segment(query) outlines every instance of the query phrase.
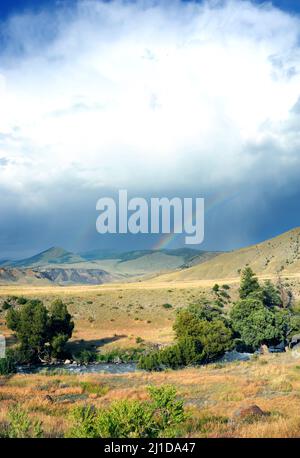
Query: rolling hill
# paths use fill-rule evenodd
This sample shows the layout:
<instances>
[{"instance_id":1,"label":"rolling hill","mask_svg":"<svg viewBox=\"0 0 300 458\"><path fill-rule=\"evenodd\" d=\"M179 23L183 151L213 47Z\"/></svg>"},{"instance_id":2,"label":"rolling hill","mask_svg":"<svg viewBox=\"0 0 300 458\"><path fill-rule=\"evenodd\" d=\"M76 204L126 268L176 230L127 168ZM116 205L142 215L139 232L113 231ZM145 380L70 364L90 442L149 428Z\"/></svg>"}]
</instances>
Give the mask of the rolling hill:
<instances>
[{"instance_id":1,"label":"rolling hill","mask_svg":"<svg viewBox=\"0 0 300 458\"><path fill-rule=\"evenodd\" d=\"M276 237L254 245L230 252L223 253L207 261L189 268L157 277L162 281L179 281L190 280L230 278L239 276L240 270L249 265L258 274L272 275L300 273L300 228L298 227Z\"/></svg>"},{"instance_id":2,"label":"rolling hill","mask_svg":"<svg viewBox=\"0 0 300 458\"><path fill-rule=\"evenodd\" d=\"M58 264L73 263L84 262L85 260L78 255L65 250L59 247L51 247L51 248L40 253L34 256L24 259L16 261L6 261L0 265L4 266L15 267L37 267L49 265L53 264L57 265Z\"/></svg>"},{"instance_id":3,"label":"rolling hill","mask_svg":"<svg viewBox=\"0 0 300 458\"><path fill-rule=\"evenodd\" d=\"M23 283L46 282L62 284L99 284L116 280L122 280L138 276L158 274L186 267L195 263L200 263L217 255L219 253L201 251L185 248L174 250L142 250L126 252L120 252L112 250L96 250L79 254L75 254L58 247L53 247L32 257L15 261L4 261L1 265L0 282L18 282Z\"/></svg>"},{"instance_id":4,"label":"rolling hill","mask_svg":"<svg viewBox=\"0 0 300 458\"><path fill-rule=\"evenodd\" d=\"M8 284L41 285L46 285L57 284L61 285L84 284L96 285L110 282L118 278L102 270L98 269L88 269L56 268L10 268L0 268L0 284L4 285Z\"/></svg>"}]
</instances>

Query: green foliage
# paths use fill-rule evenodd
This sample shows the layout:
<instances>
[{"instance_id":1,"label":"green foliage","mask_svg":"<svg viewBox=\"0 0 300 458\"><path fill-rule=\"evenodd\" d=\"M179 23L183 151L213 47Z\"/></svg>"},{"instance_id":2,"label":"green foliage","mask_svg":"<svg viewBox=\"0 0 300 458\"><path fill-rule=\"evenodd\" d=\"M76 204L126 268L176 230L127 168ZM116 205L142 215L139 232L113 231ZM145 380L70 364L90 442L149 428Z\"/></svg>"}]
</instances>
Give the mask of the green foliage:
<instances>
[{"instance_id":1,"label":"green foliage","mask_svg":"<svg viewBox=\"0 0 300 458\"><path fill-rule=\"evenodd\" d=\"M198 319L203 320L212 321L216 319L221 319L225 321L226 321L223 312L222 308L219 307L214 304L213 304L205 298L202 298L198 303L189 305L186 310L188 311L198 318Z\"/></svg>"},{"instance_id":2,"label":"green foliage","mask_svg":"<svg viewBox=\"0 0 300 458\"><path fill-rule=\"evenodd\" d=\"M179 350L180 354L180 359L181 365L185 366L197 364L201 362L201 356L202 347L201 342L189 336L186 336L179 339L177 346Z\"/></svg>"},{"instance_id":3,"label":"green foliage","mask_svg":"<svg viewBox=\"0 0 300 458\"><path fill-rule=\"evenodd\" d=\"M72 415L73 425L69 433L69 437L86 438L154 438L172 434L173 428L177 425L182 424L186 418L182 401L176 399L176 389L169 385L158 387L149 387L150 401L146 402L131 400L125 400L113 402L107 409L98 410L91 406L83 406L77 407L73 410Z\"/></svg>"},{"instance_id":4,"label":"green foliage","mask_svg":"<svg viewBox=\"0 0 300 458\"><path fill-rule=\"evenodd\" d=\"M124 363L137 362L142 354L144 353L144 348L142 347L132 347L134 348L120 349L117 348L97 355L97 361L100 362L111 363L115 361L119 361Z\"/></svg>"},{"instance_id":5,"label":"green foliage","mask_svg":"<svg viewBox=\"0 0 300 458\"><path fill-rule=\"evenodd\" d=\"M212 290L214 293L218 293L218 292L220 288L218 284L215 284L212 289Z\"/></svg>"},{"instance_id":6,"label":"green foliage","mask_svg":"<svg viewBox=\"0 0 300 458\"><path fill-rule=\"evenodd\" d=\"M76 406L71 412L71 420L73 421L73 425L68 433L68 437L75 438L93 438L97 437L97 428L96 426L97 412L94 406L84 405L86 406Z\"/></svg>"},{"instance_id":7,"label":"green foliage","mask_svg":"<svg viewBox=\"0 0 300 458\"><path fill-rule=\"evenodd\" d=\"M182 339L190 338L194 340L194 351L198 357L193 359L198 362L207 362L212 361L221 356L232 347L232 333L225 320L222 319L221 312L218 308L206 305L205 307L191 307L180 311L177 315L174 327L177 339L182 342ZM191 342L188 343L191 349Z\"/></svg>"},{"instance_id":8,"label":"green foliage","mask_svg":"<svg viewBox=\"0 0 300 458\"><path fill-rule=\"evenodd\" d=\"M22 296L17 298L16 299L16 300L19 305L23 305L27 303L28 300L24 297Z\"/></svg>"},{"instance_id":9,"label":"green foliage","mask_svg":"<svg viewBox=\"0 0 300 458\"><path fill-rule=\"evenodd\" d=\"M296 313L292 308L283 308L282 298L285 292L281 283L280 287L275 287L271 281L267 280L261 288L257 279L251 269L248 266L242 273L240 293L241 299L235 303L230 313L231 323L234 330L239 340L238 347L246 346L254 350L263 344L270 345L274 345L287 341L294 332L299 332L300 328L300 315Z\"/></svg>"},{"instance_id":10,"label":"green foliage","mask_svg":"<svg viewBox=\"0 0 300 458\"><path fill-rule=\"evenodd\" d=\"M266 280L264 284L261 289L262 289L262 299L265 306L270 307L279 307L281 304L281 299L279 290L273 284L270 280Z\"/></svg>"},{"instance_id":11,"label":"green foliage","mask_svg":"<svg viewBox=\"0 0 300 458\"><path fill-rule=\"evenodd\" d=\"M242 272L241 277L241 281L239 291L240 298L243 299L247 298L251 293L254 293L260 290L260 286L257 278L250 267L246 267Z\"/></svg>"},{"instance_id":12,"label":"green foliage","mask_svg":"<svg viewBox=\"0 0 300 458\"><path fill-rule=\"evenodd\" d=\"M109 409L98 412L97 425L98 437L111 438L143 438L156 437L155 430L156 426L156 422L150 405L146 403L142 403L134 400L121 400L112 403Z\"/></svg>"},{"instance_id":13,"label":"green foliage","mask_svg":"<svg viewBox=\"0 0 300 458\"><path fill-rule=\"evenodd\" d=\"M287 340L292 331L298 331L300 328L300 319L299 315L293 315L289 310L276 308L271 309L264 305L262 301L251 297L238 301L233 307L230 314L231 316L233 329L239 334L243 342L254 350L263 344L270 345L278 344L283 341Z\"/></svg>"},{"instance_id":14,"label":"green foliage","mask_svg":"<svg viewBox=\"0 0 300 458\"><path fill-rule=\"evenodd\" d=\"M12 306L12 305L9 301L5 300L2 305L2 309L5 310L7 310L11 308Z\"/></svg>"},{"instance_id":15,"label":"green foliage","mask_svg":"<svg viewBox=\"0 0 300 458\"><path fill-rule=\"evenodd\" d=\"M153 386L148 387L149 392L152 400L151 409L155 412L156 424L157 422L156 429L160 436L162 431L168 435L168 436L172 435L172 430L175 426L183 423L186 419L186 414L185 416L183 401L176 399L177 395L175 387L169 385L157 387Z\"/></svg>"},{"instance_id":16,"label":"green foliage","mask_svg":"<svg viewBox=\"0 0 300 458\"><path fill-rule=\"evenodd\" d=\"M231 287L227 284L223 284L222 287L224 290L229 290L230 288Z\"/></svg>"},{"instance_id":17,"label":"green foliage","mask_svg":"<svg viewBox=\"0 0 300 458\"><path fill-rule=\"evenodd\" d=\"M48 313L42 302L32 300L28 302L19 310L9 309L7 316L7 326L15 332L23 350L27 350L31 361L39 357L45 357L45 345L48 340Z\"/></svg>"},{"instance_id":18,"label":"green foliage","mask_svg":"<svg viewBox=\"0 0 300 458\"><path fill-rule=\"evenodd\" d=\"M162 369L161 358L161 352L159 351L152 351L151 353L144 355L142 355L139 359L137 367L144 370L149 371L158 371Z\"/></svg>"},{"instance_id":19,"label":"green foliage","mask_svg":"<svg viewBox=\"0 0 300 458\"><path fill-rule=\"evenodd\" d=\"M225 325L223 321L219 320L215 320L211 322L205 321L202 322L201 333L199 337L202 347L201 362L210 362L215 360L223 356L225 352L232 349L232 333L230 328Z\"/></svg>"},{"instance_id":20,"label":"green foliage","mask_svg":"<svg viewBox=\"0 0 300 458\"><path fill-rule=\"evenodd\" d=\"M26 300L26 302L20 310L9 309L6 319L8 327L15 332L20 345L19 349L21 354L25 357L27 362L33 362L40 359L48 359L53 356L57 357L61 355L67 340L71 337L74 325L65 305L60 299L53 302L50 308L50 313L40 300Z\"/></svg>"},{"instance_id":21,"label":"green foliage","mask_svg":"<svg viewBox=\"0 0 300 458\"><path fill-rule=\"evenodd\" d=\"M190 306L185 309L181 309L177 314L174 325L174 329L176 337L176 344L141 357L139 363L139 367L145 370L160 370L167 367L174 369L184 366L191 365L213 361L221 356L228 350L232 348L232 333L227 322L224 318L220 309L206 302Z\"/></svg>"},{"instance_id":22,"label":"green foliage","mask_svg":"<svg viewBox=\"0 0 300 458\"><path fill-rule=\"evenodd\" d=\"M16 372L16 366L14 360L10 356L6 356L6 358L1 358L0 361L0 375L5 375L3 376L9 375Z\"/></svg>"},{"instance_id":23,"label":"green foliage","mask_svg":"<svg viewBox=\"0 0 300 458\"><path fill-rule=\"evenodd\" d=\"M200 331L201 320L197 314L198 310L194 312L190 309L181 309L177 314L175 322L173 328L175 332L177 339L179 339L187 337L191 337L196 339L199 335Z\"/></svg>"},{"instance_id":24,"label":"green foliage","mask_svg":"<svg viewBox=\"0 0 300 458\"><path fill-rule=\"evenodd\" d=\"M92 394L96 394L98 396L102 396L106 394L109 391L108 386L99 383L85 382L80 382L80 385L84 393Z\"/></svg>"},{"instance_id":25,"label":"green foliage","mask_svg":"<svg viewBox=\"0 0 300 458\"><path fill-rule=\"evenodd\" d=\"M183 363L180 346L176 344L175 345L167 347L166 348L161 350L158 354L160 365L164 367L168 367L172 369L176 369L181 366L183 365Z\"/></svg>"},{"instance_id":26,"label":"green foliage","mask_svg":"<svg viewBox=\"0 0 300 458\"><path fill-rule=\"evenodd\" d=\"M43 433L41 422L35 420L31 420L28 415L26 411L22 409L19 405L17 405L9 408L7 419L8 421L7 433L7 437L12 438L38 438L42 437Z\"/></svg>"},{"instance_id":27,"label":"green foliage","mask_svg":"<svg viewBox=\"0 0 300 458\"><path fill-rule=\"evenodd\" d=\"M162 307L166 309L170 309L174 306L170 305L172 304L166 303L161 306L164 306Z\"/></svg>"},{"instance_id":28,"label":"green foliage","mask_svg":"<svg viewBox=\"0 0 300 458\"><path fill-rule=\"evenodd\" d=\"M63 303L61 299L57 299L51 303L50 310L49 309L50 314L48 326L49 330L50 342L52 353L52 355L56 357L60 356L63 352L66 343L71 336L74 328L74 324L68 311L67 306Z\"/></svg>"},{"instance_id":29,"label":"green foliage","mask_svg":"<svg viewBox=\"0 0 300 458\"><path fill-rule=\"evenodd\" d=\"M86 365L90 363L94 362L97 360L97 356L96 352L90 351L85 349L75 355L74 358L77 363L81 365Z\"/></svg>"},{"instance_id":30,"label":"green foliage","mask_svg":"<svg viewBox=\"0 0 300 458\"><path fill-rule=\"evenodd\" d=\"M225 307L223 306L230 302L231 298L229 292L228 294L228 290L231 288L227 285L222 285L221 287L217 284L215 284L212 289L215 299L215 302L218 307Z\"/></svg>"}]
</instances>

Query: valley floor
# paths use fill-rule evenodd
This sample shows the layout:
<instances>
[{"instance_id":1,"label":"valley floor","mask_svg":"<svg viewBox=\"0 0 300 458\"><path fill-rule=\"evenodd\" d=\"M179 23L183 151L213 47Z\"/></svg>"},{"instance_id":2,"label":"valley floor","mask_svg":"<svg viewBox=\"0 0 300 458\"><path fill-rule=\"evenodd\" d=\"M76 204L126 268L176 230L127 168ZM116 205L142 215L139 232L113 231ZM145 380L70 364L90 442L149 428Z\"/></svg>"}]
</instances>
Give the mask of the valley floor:
<instances>
[{"instance_id":1,"label":"valley floor","mask_svg":"<svg viewBox=\"0 0 300 458\"><path fill-rule=\"evenodd\" d=\"M148 373L142 372L118 375L104 374L67 375L63 373L57 373L53 375L14 375L8 378L0 377L0 424L5 421L9 406L19 402L27 410L32 418L37 418L42 421L46 437L63 437L70 427L69 413L74 406L88 403L98 407L107 406L112 400L129 399L147 400L147 386L152 385L172 384L176 386L179 396L183 398L190 417L177 433L180 437L300 437L300 361L295 360L291 353L272 355L265 355L247 362L238 362L227 364L213 364L203 367L157 373ZM236 417L237 410L255 403L262 409L265 415L253 419Z\"/></svg>"},{"instance_id":2,"label":"valley floor","mask_svg":"<svg viewBox=\"0 0 300 458\"><path fill-rule=\"evenodd\" d=\"M103 406L116 399L147 399L147 385L174 384L191 415L185 426L178 430L178 436L185 437L300 437L300 360L294 359L292 352L282 354L264 355L250 361L211 365L195 368L157 373L140 372L128 374L89 374L79 375L60 373L49 375L13 375L9 377L0 377L0 424L5 421L9 407L19 402L34 417L42 420L46 437L60 437L66 434L70 426L69 413L75 405L86 403ZM71 346L79 348L89 348L104 352L114 348L137 347L146 343L167 344L173 341L172 327L176 310L194 302L204 295L210 297L213 280L209 285L205 282L157 283L150 281L144 282L104 285L97 287L31 287L9 286L0 288L2 300L9 295L22 295L41 299L48 306L54 298L60 297L65 301L74 318L75 328ZM262 417L244 420L233 416L238 408L256 403L265 413ZM300 289L299 278L292 276L284 279L292 289L298 302ZM8 344L14 343L11 334L5 326L5 311L0 313L0 332L8 336ZM232 300L236 299L239 279L225 280L222 283L229 283Z\"/></svg>"},{"instance_id":3,"label":"valley floor","mask_svg":"<svg viewBox=\"0 0 300 458\"><path fill-rule=\"evenodd\" d=\"M231 300L234 301L237 297L240 277L230 279L166 282L162 282L155 279L129 283L112 283L96 286L32 286L11 285L0 287L0 302L8 296L13 295L42 299L46 306L50 304L53 299L60 298L66 303L75 321L75 328L72 340L74 345L103 351L118 347L131 347L136 346L136 339L142 339L145 343L164 344L172 342L173 338L172 326L177 309L194 303L202 297L212 298L212 286L216 283L230 285ZM283 278L286 285L292 289L296 302L300 296L300 275L294 274ZM7 336L11 335L5 327L4 313L0 312L0 332ZM273 277L262 277L258 276L260 280Z\"/></svg>"}]
</instances>

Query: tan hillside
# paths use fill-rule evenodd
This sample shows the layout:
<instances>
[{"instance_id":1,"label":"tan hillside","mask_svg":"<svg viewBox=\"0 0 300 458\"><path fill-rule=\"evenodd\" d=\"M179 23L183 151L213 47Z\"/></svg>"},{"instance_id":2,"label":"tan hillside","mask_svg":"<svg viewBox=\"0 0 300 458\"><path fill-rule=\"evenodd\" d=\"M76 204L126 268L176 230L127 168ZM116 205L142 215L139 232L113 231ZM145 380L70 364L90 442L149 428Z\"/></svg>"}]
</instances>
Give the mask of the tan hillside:
<instances>
[{"instance_id":1,"label":"tan hillside","mask_svg":"<svg viewBox=\"0 0 300 458\"><path fill-rule=\"evenodd\" d=\"M276 237L255 245L230 252L222 254L204 263L183 270L157 277L156 281L180 281L189 280L212 279L238 277L240 269L242 269L248 264L258 274L270 275L279 274L283 275L288 274L300 273L300 226Z\"/></svg>"}]
</instances>

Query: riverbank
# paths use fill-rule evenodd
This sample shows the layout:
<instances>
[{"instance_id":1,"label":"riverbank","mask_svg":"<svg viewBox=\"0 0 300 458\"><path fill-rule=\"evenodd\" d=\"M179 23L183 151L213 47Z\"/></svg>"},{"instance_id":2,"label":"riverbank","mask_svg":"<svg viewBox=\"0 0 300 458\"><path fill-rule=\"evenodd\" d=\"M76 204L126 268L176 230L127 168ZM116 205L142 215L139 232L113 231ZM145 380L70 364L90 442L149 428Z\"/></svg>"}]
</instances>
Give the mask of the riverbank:
<instances>
[{"instance_id":1,"label":"riverbank","mask_svg":"<svg viewBox=\"0 0 300 458\"><path fill-rule=\"evenodd\" d=\"M184 400L185 406L191 417L184 428L178 432L178 437L300 437L300 371L299 360L294 359L292 352L279 354L260 355L247 361L237 361L190 368L152 373L141 371L122 373L68 373L64 371L60 373L15 374L8 377L0 377L0 423L5 422L9 408L19 403L32 419L39 419L43 424L46 437L62 437L70 426L70 413L75 406L86 405L94 405L98 408L109 406L111 402L122 399L131 399L144 400L148 399L147 386L151 385L160 386L164 384L170 384L176 387L179 397ZM266 415L250 422L233 420L236 411L243 407L257 404Z\"/></svg>"},{"instance_id":2,"label":"riverbank","mask_svg":"<svg viewBox=\"0 0 300 458\"><path fill-rule=\"evenodd\" d=\"M17 373L22 374L36 374L43 373L51 375L51 374L61 374L65 373L84 374L102 373L115 374L123 374L141 371L138 367L136 362L123 362L107 363L101 362L85 364L78 364L74 362L67 364L60 363L56 364L48 364L25 366L17 366ZM214 363L209 363L212 364L221 363L225 364L237 361L248 361L254 355L250 353L243 353L235 351L226 352L224 356Z\"/></svg>"}]
</instances>

